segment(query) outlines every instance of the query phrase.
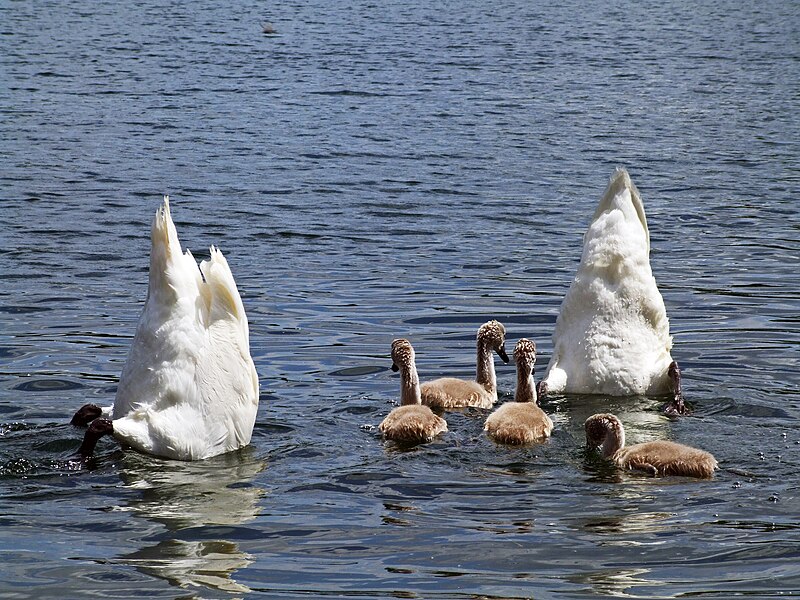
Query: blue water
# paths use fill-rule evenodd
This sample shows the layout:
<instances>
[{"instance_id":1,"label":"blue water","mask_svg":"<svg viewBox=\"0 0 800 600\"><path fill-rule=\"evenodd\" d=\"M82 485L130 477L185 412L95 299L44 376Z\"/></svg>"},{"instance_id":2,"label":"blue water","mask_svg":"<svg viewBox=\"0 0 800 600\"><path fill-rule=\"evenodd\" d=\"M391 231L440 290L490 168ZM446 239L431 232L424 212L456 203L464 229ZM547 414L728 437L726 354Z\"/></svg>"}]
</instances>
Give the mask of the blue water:
<instances>
[{"instance_id":1,"label":"blue water","mask_svg":"<svg viewBox=\"0 0 800 600\"><path fill-rule=\"evenodd\" d=\"M791 2L562 3L546 7L527 2L299 2L290 4L113 2L0 3L0 549L0 598L314 598L580 598L598 595L649 598L800 595L800 119L800 10ZM616 165L627 166L644 199L651 235L651 263L667 307L692 417L671 421L659 415L660 398L559 397L542 404L557 426L549 443L519 450L494 445L482 433L484 410L448 413L449 433L427 446L404 452L382 441L375 428L399 395L399 380L388 370L390 339L408 336L415 345L421 377L474 374L474 331L490 317L505 323L511 345L521 336L536 340L541 374L551 354L554 319L579 259L583 232ZM214 243L227 255L249 315L252 351L261 382L261 402L252 445L238 453L190 465L142 456L104 441L88 466L71 460L83 434L66 423L84 402L110 405L146 293L150 220L167 192L182 242L200 260ZM723 467L710 482L619 473L584 453L582 421L602 409L620 414L632 442L663 437L702 447L715 454ZM514 369L497 363L502 400L513 397ZM262 34L267 19L279 33Z\"/></svg>"}]
</instances>

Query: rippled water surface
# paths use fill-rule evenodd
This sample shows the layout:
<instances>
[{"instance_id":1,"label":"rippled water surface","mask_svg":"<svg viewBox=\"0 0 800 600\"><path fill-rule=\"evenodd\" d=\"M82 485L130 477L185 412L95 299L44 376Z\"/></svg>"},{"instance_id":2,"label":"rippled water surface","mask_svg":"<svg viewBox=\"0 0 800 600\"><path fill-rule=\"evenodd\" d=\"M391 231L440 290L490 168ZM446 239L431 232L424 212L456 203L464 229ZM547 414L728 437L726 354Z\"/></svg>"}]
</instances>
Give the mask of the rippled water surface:
<instances>
[{"instance_id":1,"label":"rippled water surface","mask_svg":"<svg viewBox=\"0 0 800 600\"><path fill-rule=\"evenodd\" d=\"M640 3L423 2L165 3L146 1L121 3L7 2L0 5L1 220L0 237L0 597L204 598L387 597L451 598L708 597L800 595L800 146L800 14L795 3L677 2L646 8ZM548 362L556 313L580 257L581 238L614 165L626 165L642 193L651 230L652 266L665 300L694 416L671 422L658 414L663 398L562 397L543 403L557 425L550 442L522 449L498 446L484 438L480 409L448 414L450 433L410 452L382 442L375 428L399 395L399 380L388 369L390 339L409 336L416 348L421 377L474 374L474 331L489 317L505 322L510 346L523 335L538 342L540 374ZM71 458L83 434L66 423L85 401L110 404L146 293L150 221L163 193L169 193L182 242L200 259L212 243L222 247L237 279L250 320L252 352L261 381L261 402L252 445L240 452L191 465L151 458L102 442L95 460L83 466ZM722 470L709 482L618 473L583 450L582 421L591 413L609 409L623 417L631 442L663 437L706 448L720 459ZM514 368L497 363L502 400L513 397ZM262 34L263 20L273 21L277 35Z\"/></svg>"}]
</instances>

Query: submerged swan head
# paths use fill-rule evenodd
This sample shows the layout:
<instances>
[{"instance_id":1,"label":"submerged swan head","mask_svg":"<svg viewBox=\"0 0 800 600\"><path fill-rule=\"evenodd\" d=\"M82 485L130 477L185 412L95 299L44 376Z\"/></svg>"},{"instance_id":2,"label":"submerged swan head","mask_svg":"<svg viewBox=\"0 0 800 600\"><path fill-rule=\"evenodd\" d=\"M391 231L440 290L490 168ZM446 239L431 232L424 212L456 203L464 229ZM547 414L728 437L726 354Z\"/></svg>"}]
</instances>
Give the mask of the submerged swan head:
<instances>
[{"instance_id":1,"label":"submerged swan head","mask_svg":"<svg viewBox=\"0 0 800 600\"><path fill-rule=\"evenodd\" d=\"M649 260L650 248L649 231L642 200L627 171L618 168L611 178L583 238L583 248L577 272L561 305L553 336L553 354L540 387L543 394L600 394L610 396L659 395L677 391L677 370L670 371L672 342L666 308L652 271ZM676 402L674 413L681 413L684 409Z\"/></svg>"},{"instance_id":2,"label":"submerged swan head","mask_svg":"<svg viewBox=\"0 0 800 600\"><path fill-rule=\"evenodd\" d=\"M496 352L506 364L510 361L505 349L505 337L506 333L505 328L498 320L492 320L483 324L479 329L477 335L477 343L479 348L487 348Z\"/></svg>"}]
</instances>

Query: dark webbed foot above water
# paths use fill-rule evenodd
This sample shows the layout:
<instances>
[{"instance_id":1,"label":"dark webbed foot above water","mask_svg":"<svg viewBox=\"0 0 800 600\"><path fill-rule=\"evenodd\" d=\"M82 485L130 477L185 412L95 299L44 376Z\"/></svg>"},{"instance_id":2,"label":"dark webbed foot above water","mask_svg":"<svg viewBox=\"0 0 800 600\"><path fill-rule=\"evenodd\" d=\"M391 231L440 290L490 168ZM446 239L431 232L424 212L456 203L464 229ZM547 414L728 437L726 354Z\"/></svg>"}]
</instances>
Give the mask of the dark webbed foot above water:
<instances>
[{"instance_id":1,"label":"dark webbed foot above water","mask_svg":"<svg viewBox=\"0 0 800 600\"><path fill-rule=\"evenodd\" d=\"M670 416L675 416L686 415L691 412L685 404L681 388L681 376L679 367L677 362L673 361L668 368L668 374L673 383L674 398L663 409L664 413Z\"/></svg>"},{"instance_id":2,"label":"dark webbed foot above water","mask_svg":"<svg viewBox=\"0 0 800 600\"><path fill-rule=\"evenodd\" d=\"M94 420L86 431L82 445L79 449L79 453L82 458L86 459L92 456L96 445L99 439L105 435L113 435L113 425L111 420L103 418Z\"/></svg>"},{"instance_id":3,"label":"dark webbed foot above water","mask_svg":"<svg viewBox=\"0 0 800 600\"><path fill-rule=\"evenodd\" d=\"M71 424L75 426L85 427L94 420L101 416L102 412L101 408L94 404L86 404L79 409L74 415L71 420Z\"/></svg>"}]
</instances>

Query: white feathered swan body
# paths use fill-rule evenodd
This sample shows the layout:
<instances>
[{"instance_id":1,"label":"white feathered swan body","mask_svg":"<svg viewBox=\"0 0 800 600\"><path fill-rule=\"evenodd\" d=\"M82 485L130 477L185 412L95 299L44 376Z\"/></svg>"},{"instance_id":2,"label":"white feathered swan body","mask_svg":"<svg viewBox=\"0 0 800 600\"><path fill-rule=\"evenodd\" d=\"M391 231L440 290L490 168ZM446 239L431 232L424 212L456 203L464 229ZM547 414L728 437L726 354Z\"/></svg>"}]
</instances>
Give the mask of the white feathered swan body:
<instances>
[{"instance_id":1,"label":"white feathered swan body","mask_svg":"<svg viewBox=\"0 0 800 600\"><path fill-rule=\"evenodd\" d=\"M626 170L619 168L613 175L584 237L583 251L577 273L562 303L553 336L554 350L543 381L545 393L580 393L619 396L666 393L672 390L673 384L668 373L672 359L670 352L672 345L665 305L651 270L649 232L642 201Z\"/></svg>"},{"instance_id":2,"label":"white feathered swan body","mask_svg":"<svg viewBox=\"0 0 800 600\"><path fill-rule=\"evenodd\" d=\"M153 221L148 295L120 381L111 415L114 435L120 441L146 453L181 460L204 459L244 447L250 443L258 406L259 392L258 377L250 354L248 322L234 278L222 253L212 246L209 260L198 265L189 251L183 252L170 214L169 201L166 196Z\"/></svg>"}]
</instances>

